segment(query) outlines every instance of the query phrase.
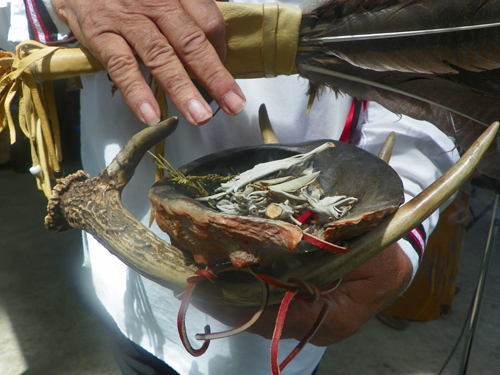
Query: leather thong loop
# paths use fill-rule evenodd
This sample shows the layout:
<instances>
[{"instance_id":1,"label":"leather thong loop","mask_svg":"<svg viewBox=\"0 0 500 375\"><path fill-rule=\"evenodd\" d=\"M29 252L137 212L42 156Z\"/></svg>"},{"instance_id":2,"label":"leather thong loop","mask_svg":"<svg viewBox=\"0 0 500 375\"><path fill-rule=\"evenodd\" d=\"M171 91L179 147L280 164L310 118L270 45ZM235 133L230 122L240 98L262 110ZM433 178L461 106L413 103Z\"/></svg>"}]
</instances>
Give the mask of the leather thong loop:
<instances>
[{"instance_id":1,"label":"leather thong loop","mask_svg":"<svg viewBox=\"0 0 500 375\"><path fill-rule=\"evenodd\" d=\"M209 270L205 269L200 269L187 279L188 287L184 293L177 317L177 323L179 335L182 343L186 350L193 356L199 356L205 353L209 345L211 340L225 338L238 334L245 331L253 325L261 316L268 304L269 291L268 284L259 278L257 278L262 288L262 297L260 306L248 322L238 327L226 331L220 332L212 333L209 325L205 325L203 334L199 333L195 335L195 339L205 341L199 349L195 349L191 344L187 335L185 324L187 309L194 290L198 282L204 280L215 281L217 276ZM250 268L248 272L253 273Z\"/></svg>"},{"instance_id":2,"label":"leather thong loop","mask_svg":"<svg viewBox=\"0 0 500 375\"><path fill-rule=\"evenodd\" d=\"M258 309L251 318L251 319L242 325L233 329L221 332L213 333L196 334L195 337L198 340L211 340L225 338L238 334L245 331L253 325L261 316L267 306L268 302L269 290L268 284L261 279L257 278L261 286L262 290L262 296L261 303ZM250 273L254 274L251 269L249 269Z\"/></svg>"},{"instance_id":3,"label":"leather thong loop","mask_svg":"<svg viewBox=\"0 0 500 375\"><path fill-rule=\"evenodd\" d=\"M279 375L284 368L288 365L310 340L319 329L326 317L331 305L329 300L320 296L331 292L337 288L340 284L341 280L331 289L323 291L316 285L304 281L296 278L288 280L287 284L290 283L296 287L291 289L288 285L286 287L287 291L283 299L279 309L276 321L271 344L271 367L273 375ZM309 303L314 303L319 301L323 301L323 306L315 322L311 328L295 347L280 364L278 359L279 345L288 308L291 302L294 298L303 300ZM306 295L298 295L302 291Z\"/></svg>"},{"instance_id":4,"label":"leather thong loop","mask_svg":"<svg viewBox=\"0 0 500 375\"><path fill-rule=\"evenodd\" d=\"M210 340L205 340L203 344L200 348L196 349L192 346L187 335L185 323L186 314L190 299L198 281L204 278L206 278L212 281L215 276L206 270L197 270L195 274L188 279L188 286L183 296L177 318L177 325L180 338L185 349L193 356L200 356L206 352L210 343ZM205 334L210 334L210 328L207 324L205 327Z\"/></svg>"},{"instance_id":5,"label":"leather thong loop","mask_svg":"<svg viewBox=\"0 0 500 375\"><path fill-rule=\"evenodd\" d=\"M321 297L334 291L342 283L342 278L333 286L323 289L316 285L298 278L290 278L287 282L283 282L266 275L253 268L251 271L256 277L277 288L282 288L287 290L279 308L271 343L271 367L273 375L279 375L287 365L303 348L310 340L318 330L324 321L331 306L331 302L327 298ZM323 306L315 322L311 328L290 353L286 357L280 365L278 355L279 345L288 308L293 298L302 300L309 303L314 303L319 301L323 301Z\"/></svg>"}]
</instances>

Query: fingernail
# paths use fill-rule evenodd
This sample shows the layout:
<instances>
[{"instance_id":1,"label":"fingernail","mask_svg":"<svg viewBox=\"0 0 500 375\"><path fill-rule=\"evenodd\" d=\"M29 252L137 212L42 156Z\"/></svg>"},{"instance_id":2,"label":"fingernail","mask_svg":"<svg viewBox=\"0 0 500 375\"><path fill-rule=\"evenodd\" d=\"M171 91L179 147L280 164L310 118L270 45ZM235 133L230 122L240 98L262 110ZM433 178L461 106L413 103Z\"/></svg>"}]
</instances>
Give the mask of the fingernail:
<instances>
[{"instance_id":1,"label":"fingernail","mask_svg":"<svg viewBox=\"0 0 500 375\"><path fill-rule=\"evenodd\" d=\"M212 117L212 115L211 111L208 111L204 105L198 100L192 100L188 105L188 110L189 112L196 124L202 124Z\"/></svg>"},{"instance_id":2,"label":"fingernail","mask_svg":"<svg viewBox=\"0 0 500 375\"><path fill-rule=\"evenodd\" d=\"M245 108L246 102L245 100L235 93L231 91L223 97L224 104L226 105L232 115L236 115L238 114Z\"/></svg>"},{"instance_id":3,"label":"fingernail","mask_svg":"<svg viewBox=\"0 0 500 375\"><path fill-rule=\"evenodd\" d=\"M150 104L145 102L140 105L139 110L143 122L148 125L154 125L160 122L159 118L156 114L153 108Z\"/></svg>"}]
</instances>

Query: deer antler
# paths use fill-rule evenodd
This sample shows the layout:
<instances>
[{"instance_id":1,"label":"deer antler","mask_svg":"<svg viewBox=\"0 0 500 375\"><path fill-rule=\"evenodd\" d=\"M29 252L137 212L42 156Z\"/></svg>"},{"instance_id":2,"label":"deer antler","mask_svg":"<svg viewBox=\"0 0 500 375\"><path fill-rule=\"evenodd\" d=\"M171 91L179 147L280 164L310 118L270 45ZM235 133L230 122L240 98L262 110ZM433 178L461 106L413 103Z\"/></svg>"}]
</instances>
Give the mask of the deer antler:
<instances>
[{"instance_id":1,"label":"deer antler","mask_svg":"<svg viewBox=\"0 0 500 375\"><path fill-rule=\"evenodd\" d=\"M159 238L130 214L123 206L120 199L121 192L133 175L136 167L148 149L172 133L178 124L178 118L171 118L152 127L148 127L131 138L109 166L96 177L91 179L85 172L81 171L67 177L54 188L48 204L48 214L45 219L45 225L48 230L59 232L75 228L81 229L91 234L105 247L122 261L141 274L163 286L175 290L183 289L187 286L186 277L196 271L196 267L185 265L183 252Z\"/></svg>"},{"instance_id":2,"label":"deer antler","mask_svg":"<svg viewBox=\"0 0 500 375\"><path fill-rule=\"evenodd\" d=\"M68 177L54 188L48 207L46 228L53 231L62 231L74 228L82 229L93 235L103 246L129 266L144 276L172 290L184 290L187 285L186 279L196 271L196 267L186 265L182 251L160 239L134 218L121 204L120 193L132 176L136 167L148 148L173 132L178 122L176 118L172 118L153 127L147 128L134 136L120 152L112 163L95 178L91 179L85 172L80 171ZM499 126L497 121L489 127L463 156L461 160L425 191L381 222L378 227L351 241L351 250L348 255L325 254L299 267L274 277L284 281L293 276L321 285L327 285L337 280L399 239L434 211L459 188L474 170L498 132ZM219 280L214 283L200 283L195 297L212 302L244 306L258 306L261 298L261 288L257 281L229 282ZM269 303L279 303L283 297L284 290L272 287L270 291Z\"/></svg>"}]
</instances>

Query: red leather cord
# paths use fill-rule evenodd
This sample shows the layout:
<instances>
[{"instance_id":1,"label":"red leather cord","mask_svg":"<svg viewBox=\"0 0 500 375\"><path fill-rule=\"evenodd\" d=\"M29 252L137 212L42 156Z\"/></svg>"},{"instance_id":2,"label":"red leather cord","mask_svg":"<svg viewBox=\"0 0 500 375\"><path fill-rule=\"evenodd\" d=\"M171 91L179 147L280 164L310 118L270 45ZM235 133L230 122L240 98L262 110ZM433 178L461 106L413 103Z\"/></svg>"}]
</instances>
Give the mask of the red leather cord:
<instances>
[{"instance_id":1,"label":"red leather cord","mask_svg":"<svg viewBox=\"0 0 500 375\"><path fill-rule=\"evenodd\" d=\"M301 340L294 349L285 359L279 366L279 370L282 371L290 362L302 349L310 340L314 335L324 321L328 312L331 307L331 304L329 300L322 298L321 299L324 303L324 304L320 313L317 320L309 331Z\"/></svg>"},{"instance_id":2,"label":"red leather cord","mask_svg":"<svg viewBox=\"0 0 500 375\"><path fill-rule=\"evenodd\" d=\"M335 253L342 254L344 255L348 253L350 249L350 245L348 243L345 247L331 243L320 238L305 232L304 231L302 239L307 242L317 247L330 252Z\"/></svg>"},{"instance_id":3,"label":"red leather cord","mask_svg":"<svg viewBox=\"0 0 500 375\"><path fill-rule=\"evenodd\" d=\"M216 280L217 276L212 272L206 269L199 269L191 276L187 278L187 282L190 283L194 283L198 281L207 280L214 282Z\"/></svg>"},{"instance_id":4,"label":"red leather cord","mask_svg":"<svg viewBox=\"0 0 500 375\"><path fill-rule=\"evenodd\" d=\"M196 283L190 283L183 297L177 318L177 326L181 341L186 350L192 355L196 357L201 355L205 353L208 348L210 341L206 339L203 344L199 349L195 349L190 343L187 334L185 324L185 318L189 301L193 291L195 289ZM210 328L207 324L205 327L205 333L210 333Z\"/></svg>"},{"instance_id":5,"label":"red leather cord","mask_svg":"<svg viewBox=\"0 0 500 375\"><path fill-rule=\"evenodd\" d=\"M195 337L198 340L209 340L225 338L238 334L245 331L253 325L260 317L264 311L267 306L268 301L269 291L268 284L258 278L256 279L261 283L262 293L261 303L258 309L249 321L242 325L233 329L221 332L214 333L196 334Z\"/></svg>"},{"instance_id":6,"label":"red leather cord","mask_svg":"<svg viewBox=\"0 0 500 375\"><path fill-rule=\"evenodd\" d=\"M203 346L196 350L191 344L187 335L185 324L185 320L187 311L192 294L198 282L206 279L215 282L216 276L212 271L201 269L196 271L194 275L187 278L188 286L183 296L177 318L177 325L180 338L183 345L188 352L194 356L199 356L205 353L209 346L210 340L225 338L241 333L251 327L260 317L267 306L269 293L268 283L257 277L257 279L261 285L262 291L262 298L259 308L249 321L242 325L233 329L221 332L212 333L209 325L205 326L205 333L201 334L199 333L194 336L198 340L204 340ZM248 272L253 273L250 268Z\"/></svg>"},{"instance_id":7,"label":"red leather cord","mask_svg":"<svg viewBox=\"0 0 500 375\"><path fill-rule=\"evenodd\" d=\"M273 375L279 375L285 367L302 349L310 340L317 331L323 322L331 306L330 301L320 296L332 292L340 285L341 279L334 287L323 290L315 284L306 282L297 278L291 278L285 283L263 274L254 269L253 272L256 277L263 280L273 286L287 290L280 306L277 317L271 344L271 367ZM323 306L316 321L306 335L302 338L294 349L285 359L280 365L278 355L279 344L288 308L293 298L300 299L312 303L319 301L323 301ZM298 294L301 290L305 294Z\"/></svg>"},{"instance_id":8,"label":"red leather cord","mask_svg":"<svg viewBox=\"0 0 500 375\"><path fill-rule=\"evenodd\" d=\"M325 319L328 312L331 307L330 301L324 298L320 298L321 292L318 286L299 279L291 279L291 281L299 287L295 290L288 290L285 295L279 309L277 317L271 345L271 367L273 375L279 375L284 368L288 365L310 340L317 331ZM287 356L280 365L279 362L278 356L279 342L281 338L283 328L288 308L293 298L301 298L297 295L300 289L311 294L311 295L301 299L312 303L320 300L324 303L316 321L306 335L302 338L294 349Z\"/></svg>"},{"instance_id":9,"label":"red leather cord","mask_svg":"<svg viewBox=\"0 0 500 375\"><path fill-rule=\"evenodd\" d=\"M284 297L280 306L273 334L271 346L271 363L272 375L277 375L281 373L282 368L279 363L278 354L279 344L286 315L288 307L295 294L299 291L297 290L293 291L287 291Z\"/></svg>"},{"instance_id":10,"label":"red leather cord","mask_svg":"<svg viewBox=\"0 0 500 375\"><path fill-rule=\"evenodd\" d=\"M340 285L341 279L335 287L323 290L316 285L297 278L292 278L285 282L280 281L261 273L253 267L247 270L256 277L261 284L263 294L261 304L258 310L248 322L241 326L224 332L211 333L209 325L205 326L205 334L196 334L195 339L204 340L203 345L198 349L193 348L187 336L185 325L185 319L188 305L193 292L198 282L207 279L214 282L217 276L209 270L197 270L194 275L188 278L188 286L183 296L177 319L178 330L182 342L186 350L193 356L199 356L207 351L210 340L228 337L244 331L253 325L260 317L267 306L269 291L268 285L287 290L280 306L278 313L271 343L271 366L273 375L278 375L302 349L310 340L317 331L323 322L331 306L330 301L320 296L331 292ZM279 345L288 308L293 298L300 299L312 303L323 300L323 306L316 321L308 332L280 365L278 355Z\"/></svg>"},{"instance_id":11,"label":"red leather cord","mask_svg":"<svg viewBox=\"0 0 500 375\"><path fill-rule=\"evenodd\" d=\"M314 212L310 210L305 212L297 219L298 222L303 223L313 216L314 214Z\"/></svg>"}]
</instances>

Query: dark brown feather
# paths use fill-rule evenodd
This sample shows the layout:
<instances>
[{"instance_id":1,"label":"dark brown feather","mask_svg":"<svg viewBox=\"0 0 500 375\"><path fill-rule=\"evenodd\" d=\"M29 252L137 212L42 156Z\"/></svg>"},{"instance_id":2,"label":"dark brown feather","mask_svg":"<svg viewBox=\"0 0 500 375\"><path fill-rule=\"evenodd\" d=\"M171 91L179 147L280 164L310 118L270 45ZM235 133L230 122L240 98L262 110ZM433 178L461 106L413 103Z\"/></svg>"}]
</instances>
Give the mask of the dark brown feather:
<instances>
[{"instance_id":1,"label":"dark brown feather","mask_svg":"<svg viewBox=\"0 0 500 375\"><path fill-rule=\"evenodd\" d=\"M498 26L433 34L408 35L386 38L371 37L365 40L334 42L318 40L325 37L454 28L465 26L500 23L500 0L472 0L468 1L430 0L384 0L380 1L358 0L339 0L323 6L304 16L301 27L301 35L296 62L299 74L310 80L312 91L321 86L327 86L354 96L377 102L394 112L431 122L456 139L458 148L465 150L477 134L484 130L484 125L500 119L500 30ZM492 176L500 179L500 159L495 144L482 165L482 171Z\"/></svg>"}]
</instances>

